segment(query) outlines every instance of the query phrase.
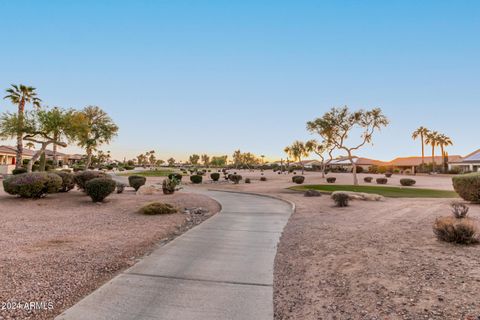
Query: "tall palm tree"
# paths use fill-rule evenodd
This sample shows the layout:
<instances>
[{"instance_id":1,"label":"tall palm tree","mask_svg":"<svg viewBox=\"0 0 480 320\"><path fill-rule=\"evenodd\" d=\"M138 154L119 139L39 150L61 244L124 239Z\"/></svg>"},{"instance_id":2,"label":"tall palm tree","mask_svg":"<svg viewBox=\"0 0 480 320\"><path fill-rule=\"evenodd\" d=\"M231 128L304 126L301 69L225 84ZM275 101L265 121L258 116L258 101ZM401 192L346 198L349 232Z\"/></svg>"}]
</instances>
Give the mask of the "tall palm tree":
<instances>
[{"instance_id":1,"label":"tall palm tree","mask_svg":"<svg viewBox=\"0 0 480 320\"><path fill-rule=\"evenodd\" d=\"M445 147L454 145L452 139L444 134L440 134L438 138L438 145L439 145L441 149L442 159L442 168L445 169L446 165L446 156Z\"/></svg>"},{"instance_id":2,"label":"tall palm tree","mask_svg":"<svg viewBox=\"0 0 480 320\"><path fill-rule=\"evenodd\" d=\"M439 146L439 140L440 134L436 131L431 131L433 132L429 132L426 136L425 142L426 144L431 146L432 148L432 170L434 173L435 169L435 147Z\"/></svg>"},{"instance_id":3,"label":"tall palm tree","mask_svg":"<svg viewBox=\"0 0 480 320\"><path fill-rule=\"evenodd\" d=\"M415 140L420 137L421 141L422 151L422 167L424 166L425 162L424 160L425 156L424 148L425 146L425 139L428 134L429 134L430 130L422 126L418 128L412 133L412 137L414 141Z\"/></svg>"},{"instance_id":4,"label":"tall palm tree","mask_svg":"<svg viewBox=\"0 0 480 320\"><path fill-rule=\"evenodd\" d=\"M302 167L302 176L304 173L304 164L302 163L302 159L303 157L307 157L310 153L308 149L304 143L300 141L296 140L292 145L288 146L284 149L284 152L288 154L290 156L296 161L300 162L300 163Z\"/></svg>"},{"instance_id":5,"label":"tall palm tree","mask_svg":"<svg viewBox=\"0 0 480 320\"><path fill-rule=\"evenodd\" d=\"M7 95L3 98L10 100L12 104L17 105L18 107L18 118L17 139L16 162L16 168L22 167L23 143L23 139L24 129L23 131L24 121L25 107L27 103L31 103L35 107L40 107L41 100L37 97L36 88L30 86L26 86L21 84L17 85L12 84L10 88L6 89Z\"/></svg>"}]
</instances>

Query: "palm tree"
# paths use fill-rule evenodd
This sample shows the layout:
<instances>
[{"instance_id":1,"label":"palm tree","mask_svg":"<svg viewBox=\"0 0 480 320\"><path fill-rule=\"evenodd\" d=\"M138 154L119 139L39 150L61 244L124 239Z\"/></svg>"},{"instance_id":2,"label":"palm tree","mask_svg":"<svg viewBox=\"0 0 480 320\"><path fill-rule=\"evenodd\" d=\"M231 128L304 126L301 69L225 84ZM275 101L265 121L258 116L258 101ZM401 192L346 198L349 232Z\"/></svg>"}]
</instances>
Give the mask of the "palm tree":
<instances>
[{"instance_id":1,"label":"palm tree","mask_svg":"<svg viewBox=\"0 0 480 320\"><path fill-rule=\"evenodd\" d=\"M290 156L296 161L300 162L300 163L302 167L302 176L304 173L304 165L302 162L302 158L304 157L308 157L309 153L310 153L307 148L303 142L296 140L292 145L288 146L284 149L284 152L288 154Z\"/></svg>"},{"instance_id":2,"label":"palm tree","mask_svg":"<svg viewBox=\"0 0 480 320\"><path fill-rule=\"evenodd\" d=\"M445 147L454 145L453 144L453 142L450 137L449 137L444 134L440 134L438 138L438 145L439 145L441 149L442 159L442 168L445 169L446 165L446 156Z\"/></svg>"},{"instance_id":3,"label":"palm tree","mask_svg":"<svg viewBox=\"0 0 480 320\"><path fill-rule=\"evenodd\" d=\"M412 137L414 141L415 140L420 137L421 141L422 151L422 167L424 166L425 162L424 163L425 151L424 153L425 139L428 134L429 134L430 130L422 126L418 128L412 133Z\"/></svg>"},{"instance_id":4,"label":"palm tree","mask_svg":"<svg viewBox=\"0 0 480 320\"><path fill-rule=\"evenodd\" d=\"M439 146L439 133L436 131L431 131L433 132L429 132L426 136L425 142L426 144L431 146L432 148L432 171L435 172L435 147L438 146Z\"/></svg>"},{"instance_id":5,"label":"palm tree","mask_svg":"<svg viewBox=\"0 0 480 320\"><path fill-rule=\"evenodd\" d=\"M31 150L35 149L35 144L32 142L27 142L25 145L26 148L30 150Z\"/></svg>"},{"instance_id":6,"label":"palm tree","mask_svg":"<svg viewBox=\"0 0 480 320\"><path fill-rule=\"evenodd\" d=\"M16 164L16 168L22 167L23 142L23 138L24 130L23 126L24 122L25 106L27 103L31 103L35 107L40 107L41 100L37 97L36 88L19 84L21 85L16 85L12 84L10 88L6 89L7 95L3 98L10 100L12 104L17 105L18 107L18 120L17 137Z\"/></svg>"}]
</instances>

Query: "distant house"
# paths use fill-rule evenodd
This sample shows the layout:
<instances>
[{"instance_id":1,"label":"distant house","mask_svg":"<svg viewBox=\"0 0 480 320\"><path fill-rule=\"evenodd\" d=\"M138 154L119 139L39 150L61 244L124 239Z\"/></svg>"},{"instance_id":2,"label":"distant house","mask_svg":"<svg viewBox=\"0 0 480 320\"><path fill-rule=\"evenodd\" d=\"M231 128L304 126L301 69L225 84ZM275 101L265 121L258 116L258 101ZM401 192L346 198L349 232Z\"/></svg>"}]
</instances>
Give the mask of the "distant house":
<instances>
[{"instance_id":1,"label":"distant house","mask_svg":"<svg viewBox=\"0 0 480 320\"><path fill-rule=\"evenodd\" d=\"M480 149L479 149L475 151L462 158L455 161L449 161L449 162L448 166L450 170L457 168L461 171L465 171L476 172L480 171Z\"/></svg>"},{"instance_id":2,"label":"distant house","mask_svg":"<svg viewBox=\"0 0 480 320\"><path fill-rule=\"evenodd\" d=\"M16 165L16 147L2 145L0 148L0 174L8 174L12 172ZM71 155L57 152L58 159L61 165L68 165L70 166L78 161L82 160L83 156L78 154ZM36 151L24 148L22 155L23 159L31 159ZM46 159L53 160L53 150L45 150Z\"/></svg>"},{"instance_id":3,"label":"distant house","mask_svg":"<svg viewBox=\"0 0 480 320\"><path fill-rule=\"evenodd\" d=\"M387 163L386 166L403 171L409 170L413 173L418 172L419 167L422 165L422 157L418 156L412 157L399 157ZM448 161L449 163L457 161L461 159L461 156L457 155L448 155ZM436 165L440 167L444 160L442 156L436 156L434 158ZM424 163L427 164L432 163L432 157L425 156Z\"/></svg>"},{"instance_id":4,"label":"distant house","mask_svg":"<svg viewBox=\"0 0 480 320\"><path fill-rule=\"evenodd\" d=\"M368 171L371 167L376 166L386 166L386 162L385 162L378 160L360 157L354 157L353 160L357 167L361 167L363 170ZM335 159L329 162L328 166L332 168L342 168L347 171L351 171L353 170L353 166L350 160L346 157L340 157L342 158Z\"/></svg>"},{"instance_id":5,"label":"distant house","mask_svg":"<svg viewBox=\"0 0 480 320\"><path fill-rule=\"evenodd\" d=\"M11 171L15 168L16 164L16 147L14 147L2 145L1 147L0 145L0 174L6 174L11 173ZM24 149L22 155L23 159L31 159L33 156L34 152L28 149Z\"/></svg>"}]
</instances>

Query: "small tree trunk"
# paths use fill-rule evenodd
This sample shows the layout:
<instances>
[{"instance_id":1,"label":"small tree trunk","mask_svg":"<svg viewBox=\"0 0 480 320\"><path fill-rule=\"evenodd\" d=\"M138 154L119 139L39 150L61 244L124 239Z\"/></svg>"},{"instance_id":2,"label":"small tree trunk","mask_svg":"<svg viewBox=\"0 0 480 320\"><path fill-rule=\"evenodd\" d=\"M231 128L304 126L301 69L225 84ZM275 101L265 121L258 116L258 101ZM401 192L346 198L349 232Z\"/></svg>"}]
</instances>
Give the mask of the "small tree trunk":
<instances>
[{"instance_id":1,"label":"small tree trunk","mask_svg":"<svg viewBox=\"0 0 480 320\"><path fill-rule=\"evenodd\" d=\"M42 152L40 156L40 158L39 171L43 172L46 171L46 159L45 152Z\"/></svg>"},{"instance_id":2,"label":"small tree trunk","mask_svg":"<svg viewBox=\"0 0 480 320\"><path fill-rule=\"evenodd\" d=\"M324 161L322 161L321 169L322 173L322 178L325 178L325 173L326 165Z\"/></svg>"},{"instance_id":3,"label":"small tree trunk","mask_svg":"<svg viewBox=\"0 0 480 320\"><path fill-rule=\"evenodd\" d=\"M48 144L49 143L42 143L41 145L41 149L36 152L33 156L28 163L27 168L27 172L31 173L33 168L34 163L38 160L39 160L40 156L45 153L45 150Z\"/></svg>"},{"instance_id":4,"label":"small tree trunk","mask_svg":"<svg viewBox=\"0 0 480 320\"><path fill-rule=\"evenodd\" d=\"M91 164L92 156L92 151L91 149L87 149L87 163L86 161L85 171L89 170L90 164Z\"/></svg>"},{"instance_id":5,"label":"small tree trunk","mask_svg":"<svg viewBox=\"0 0 480 320\"><path fill-rule=\"evenodd\" d=\"M57 145L58 144L54 143L52 148L53 152L53 163L55 168L59 167L58 166L58 162L57 149ZM57 135L54 135L54 140L57 141L58 139Z\"/></svg>"},{"instance_id":6,"label":"small tree trunk","mask_svg":"<svg viewBox=\"0 0 480 320\"><path fill-rule=\"evenodd\" d=\"M356 163L353 161L353 157L350 151L348 151L348 156L351 163L353 167L352 174L353 172L353 183L354 185L358 185L357 169Z\"/></svg>"}]
</instances>

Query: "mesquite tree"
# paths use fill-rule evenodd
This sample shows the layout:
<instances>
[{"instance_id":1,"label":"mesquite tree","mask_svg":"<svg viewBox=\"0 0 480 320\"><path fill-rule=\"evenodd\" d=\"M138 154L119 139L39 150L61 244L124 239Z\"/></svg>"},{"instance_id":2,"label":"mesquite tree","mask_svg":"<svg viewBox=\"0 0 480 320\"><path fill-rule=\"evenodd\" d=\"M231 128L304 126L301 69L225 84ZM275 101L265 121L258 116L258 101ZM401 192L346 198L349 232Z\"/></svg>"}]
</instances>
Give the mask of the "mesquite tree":
<instances>
[{"instance_id":1,"label":"mesquite tree","mask_svg":"<svg viewBox=\"0 0 480 320\"><path fill-rule=\"evenodd\" d=\"M326 141L321 142L323 143L319 143L315 140L310 140L305 143L305 146L309 152L312 152L318 155L321 160L321 166L322 178L325 178L325 173L327 164L333 159L333 154L332 154L335 149L335 147ZM326 160L326 153L329 157L327 162Z\"/></svg>"},{"instance_id":2,"label":"mesquite tree","mask_svg":"<svg viewBox=\"0 0 480 320\"><path fill-rule=\"evenodd\" d=\"M389 121L380 108L375 108L371 110L360 110L352 112L346 106L339 108L333 108L321 117L307 123L307 129L311 132L317 133L326 141L337 149L346 151L349 160L353 168L353 179L354 185L358 185L357 168L353 153L367 144L372 142L374 132L388 125ZM360 130L360 140L357 144L350 145L348 139L354 130Z\"/></svg>"}]
</instances>

